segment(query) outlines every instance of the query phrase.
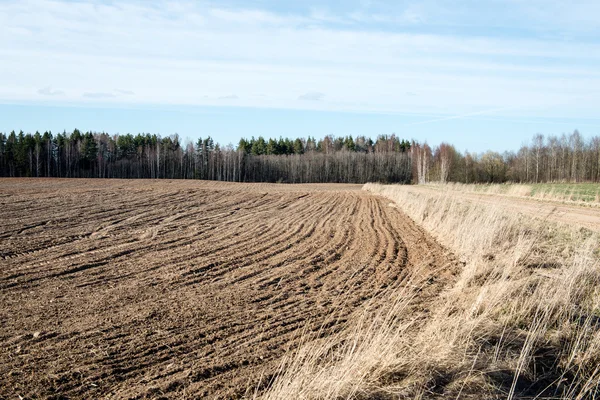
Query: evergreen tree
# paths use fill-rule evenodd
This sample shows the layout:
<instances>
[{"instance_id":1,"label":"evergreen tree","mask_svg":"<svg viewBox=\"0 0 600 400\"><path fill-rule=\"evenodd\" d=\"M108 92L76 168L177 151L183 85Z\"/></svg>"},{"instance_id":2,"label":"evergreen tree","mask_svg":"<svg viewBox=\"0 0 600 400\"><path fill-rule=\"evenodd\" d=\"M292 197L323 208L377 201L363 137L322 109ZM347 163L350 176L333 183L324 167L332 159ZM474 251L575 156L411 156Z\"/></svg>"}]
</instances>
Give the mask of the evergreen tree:
<instances>
[{"instance_id":1,"label":"evergreen tree","mask_svg":"<svg viewBox=\"0 0 600 400\"><path fill-rule=\"evenodd\" d=\"M296 154L303 154L304 152L304 145L301 139L300 138L296 138L293 143L293 153Z\"/></svg>"},{"instance_id":2,"label":"evergreen tree","mask_svg":"<svg viewBox=\"0 0 600 400\"><path fill-rule=\"evenodd\" d=\"M344 142L343 147L347 150L351 151L355 151L356 150L356 146L352 136L347 136L344 140Z\"/></svg>"},{"instance_id":3,"label":"evergreen tree","mask_svg":"<svg viewBox=\"0 0 600 400\"><path fill-rule=\"evenodd\" d=\"M87 132L83 137L81 149L82 156L81 159L82 165L84 169L90 169L95 162L98 154L98 146L94 137L91 132Z\"/></svg>"},{"instance_id":4,"label":"evergreen tree","mask_svg":"<svg viewBox=\"0 0 600 400\"><path fill-rule=\"evenodd\" d=\"M258 136L260 137L256 140L255 140L251 147L251 154L254 155L259 155L266 154L266 148L267 146L265 140L262 136Z\"/></svg>"}]
</instances>

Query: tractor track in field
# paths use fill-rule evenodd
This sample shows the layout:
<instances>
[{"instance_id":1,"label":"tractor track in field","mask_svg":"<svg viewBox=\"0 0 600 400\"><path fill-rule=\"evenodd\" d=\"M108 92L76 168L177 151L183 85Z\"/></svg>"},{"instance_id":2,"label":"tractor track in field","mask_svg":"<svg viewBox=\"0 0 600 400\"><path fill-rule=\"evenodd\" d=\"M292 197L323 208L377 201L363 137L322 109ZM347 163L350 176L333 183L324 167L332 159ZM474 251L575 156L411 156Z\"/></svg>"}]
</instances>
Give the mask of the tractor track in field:
<instances>
[{"instance_id":1,"label":"tractor track in field","mask_svg":"<svg viewBox=\"0 0 600 400\"><path fill-rule=\"evenodd\" d=\"M237 398L251 395L255 389L264 386L279 367L283 354L300 346L305 332L334 333L352 324L352 315L383 292L401 285L412 270L425 268L440 272L420 294L414 309L423 313L455 275L458 264L452 255L388 202L361 190L359 185L309 185L243 184L189 181L0 179L0 346L0 398L47 398L63 396L70 398Z\"/></svg>"}]
</instances>

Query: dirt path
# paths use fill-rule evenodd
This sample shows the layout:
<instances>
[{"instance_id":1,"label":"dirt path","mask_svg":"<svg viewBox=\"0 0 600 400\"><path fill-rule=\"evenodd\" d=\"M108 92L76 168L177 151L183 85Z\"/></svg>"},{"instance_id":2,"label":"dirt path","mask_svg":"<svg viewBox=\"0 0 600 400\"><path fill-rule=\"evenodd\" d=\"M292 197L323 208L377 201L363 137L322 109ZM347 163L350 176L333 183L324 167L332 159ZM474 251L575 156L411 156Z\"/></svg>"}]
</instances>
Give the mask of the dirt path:
<instances>
[{"instance_id":1,"label":"dirt path","mask_svg":"<svg viewBox=\"0 0 600 400\"><path fill-rule=\"evenodd\" d=\"M387 201L368 194L357 185L291 185L237 184L187 181L50 180L0 179L0 398L41 398L65 396L71 398L228 398L245 396L275 373L283 353L298 346L301 334L325 328L325 335L351 324L353 312L383 290L398 284L416 265L437 269L455 263L451 255ZM441 275L422 293L421 302L433 299L452 277Z\"/></svg>"},{"instance_id":2,"label":"dirt path","mask_svg":"<svg viewBox=\"0 0 600 400\"><path fill-rule=\"evenodd\" d=\"M498 206L514 212L519 212L537 218L545 218L557 222L586 228L591 230L600 232L600 209L595 207L589 207L573 205L569 205L562 203L545 200L529 199L525 198L490 194L454 191L448 191L447 194L460 199ZM417 192L431 192L440 193L441 189L425 186L416 186L405 186L406 190Z\"/></svg>"}]
</instances>

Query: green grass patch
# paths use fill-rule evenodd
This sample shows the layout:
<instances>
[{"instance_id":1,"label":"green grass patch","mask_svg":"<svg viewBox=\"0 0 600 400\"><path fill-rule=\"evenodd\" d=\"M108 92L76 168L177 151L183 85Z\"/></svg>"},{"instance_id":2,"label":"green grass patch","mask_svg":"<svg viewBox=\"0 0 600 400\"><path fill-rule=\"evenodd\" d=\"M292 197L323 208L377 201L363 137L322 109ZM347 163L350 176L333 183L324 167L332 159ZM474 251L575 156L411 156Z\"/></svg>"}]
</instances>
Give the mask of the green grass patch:
<instances>
[{"instance_id":1,"label":"green grass patch","mask_svg":"<svg viewBox=\"0 0 600 400\"><path fill-rule=\"evenodd\" d=\"M507 183L503 184L471 184L451 183L446 186L434 183L428 185L433 188L449 188L456 191L473 192L511 196L518 197L529 197L548 200L565 202L596 203L600 204L600 183L550 183L528 184Z\"/></svg>"},{"instance_id":2,"label":"green grass patch","mask_svg":"<svg viewBox=\"0 0 600 400\"><path fill-rule=\"evenodd\" d=\"M555 198L568 201L589 202L600 202L600 184L594 183L579 183L575 184L563 183L554 183L550 184L532 184L532 197L542 197Z\"/></svg>"}]
</instances>

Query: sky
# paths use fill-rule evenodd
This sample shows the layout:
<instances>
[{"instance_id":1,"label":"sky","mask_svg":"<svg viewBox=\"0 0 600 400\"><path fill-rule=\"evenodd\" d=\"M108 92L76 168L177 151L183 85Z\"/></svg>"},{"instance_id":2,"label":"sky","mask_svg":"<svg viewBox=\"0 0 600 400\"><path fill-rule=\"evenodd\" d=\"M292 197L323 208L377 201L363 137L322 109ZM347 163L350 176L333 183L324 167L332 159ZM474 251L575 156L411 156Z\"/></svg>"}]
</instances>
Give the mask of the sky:
<instances>
[{"instance_id":1,"label":"sky","mask_svg":"<svg viewBox=\"0 0 600 400\"><path fill-rule=\"evenodd\" d=\"M128 0L0 0L0 131L91 130L113 133L146 132L167 135L177 133L186 141L210 135L220 144L237 143L241 136L290 137L394 134L434 145L446 140L461 150L475 151L516 149L536 133L560 135L577 129L585 136L598 135L600 125L600 0L463 0L379 1L375 0L295 1L251 0L242 1Z\"/></svg>"}]
</instances>

